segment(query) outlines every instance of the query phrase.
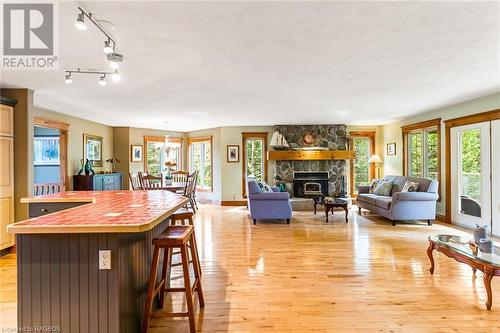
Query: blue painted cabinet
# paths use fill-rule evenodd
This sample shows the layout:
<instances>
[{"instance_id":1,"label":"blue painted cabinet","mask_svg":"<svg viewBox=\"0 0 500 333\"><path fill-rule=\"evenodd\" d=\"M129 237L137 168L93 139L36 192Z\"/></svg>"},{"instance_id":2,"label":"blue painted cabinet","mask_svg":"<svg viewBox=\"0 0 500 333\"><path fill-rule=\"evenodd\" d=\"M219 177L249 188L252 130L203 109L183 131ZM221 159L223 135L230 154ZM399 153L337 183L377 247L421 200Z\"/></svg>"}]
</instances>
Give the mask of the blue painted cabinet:
<instances>
[{"instance_id":1,"label":"blue painted cabinet","mask_svg":"<svg viewBox=\"0 0 500 333\"><path fill-rule=\"evenodd\" d=\"M92 190L97 191L118 190L122 190L123 177L123 173L112 173L110 174L106 174L84 175L74 175L73 182L73 190L77 191Z\"/></svg>"}]
</instances>

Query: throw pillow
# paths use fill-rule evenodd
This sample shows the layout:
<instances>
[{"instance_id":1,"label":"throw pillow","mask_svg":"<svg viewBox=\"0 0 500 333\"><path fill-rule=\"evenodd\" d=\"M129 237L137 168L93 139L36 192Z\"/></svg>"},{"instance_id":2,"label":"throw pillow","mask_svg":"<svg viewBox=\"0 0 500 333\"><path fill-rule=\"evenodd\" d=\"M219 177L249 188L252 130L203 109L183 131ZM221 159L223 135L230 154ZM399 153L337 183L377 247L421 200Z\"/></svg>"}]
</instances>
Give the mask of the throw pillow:
<instances>
[{"instance_id":1,"label":"throw pillow","mask_svg":"<svg viewBox=\"0 0 500 333\"><path fill-rule=\"evenodd\" d=\"M369 193L373 193L378 184L381 179L373 179L370 185Z\"/></svg>"},{"instance_id":2,"label":"throw pillow","mask_svg":"<svg viewBox=\"0 0 500 333\"><path fill-rule=\"evenodd\" d=\"M261 192L273 192L271 187L265 182L264 181L260 181L256 183L260 186Z\"/></svg>"},{"instance_id":3,"label":"throw pillow","mask_svg":"<svg viewBox=\"0 0 500 333\"><path fill-rule=\"evenodd\" d=\"M418 188L419 184L420 183L415 182L407 181L406 182L401 191L402 192L416 192Z\"/></svg>"},{"instance_id":4,"label":"throw pillow","mask_svg":"<svg viewBox=\"0 0 500 333\"><path fill-rule=\"evenodd\" d=\"M390 196L393 184L393 181L385 180L381 180L378 184L373 192L373 194L384 196Z\"/></svg>"}]
</instances>

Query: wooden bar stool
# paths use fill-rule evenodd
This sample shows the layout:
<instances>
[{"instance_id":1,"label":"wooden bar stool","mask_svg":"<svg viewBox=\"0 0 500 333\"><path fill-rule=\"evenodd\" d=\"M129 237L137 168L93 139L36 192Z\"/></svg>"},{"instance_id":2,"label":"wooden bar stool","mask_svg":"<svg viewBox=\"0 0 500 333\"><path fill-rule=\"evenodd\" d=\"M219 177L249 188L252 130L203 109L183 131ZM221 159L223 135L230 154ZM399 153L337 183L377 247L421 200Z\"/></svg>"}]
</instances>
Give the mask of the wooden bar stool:
<instances>
[{"instance_id":1,"label":"wooden bar stool","mask_svg":"<svg viewBox=\"0 0 500 333\"><path fill-rule=\"evenodd\" d=\"M180 222L180 225L186 225L186 220L188 223L188 225L194 225L193 220L193 212L184 209L180 209L170 216L170 224L173 225L177 225L177 222ZM173 256L176 255L180 254L180 251L172 252L171 250L169 257L169 261L170 267L175 266L181 265L183 263L181 262L172 264ZM200 275L202 275L201 263L198 259L198 268L200 272ZM197 244L196 243L196 240L194 238L193 243ZM192 259L188 262L193 263ZM189 243L187 247L190 247Z\"/></svg>"},{"instance_id":2,"label":"wooden bar stool","mask_svg":"<svg viewBox=\"0 0 500 333\"><path fill-rule=\"evenodd\" d=\"M170 224L172 225L176 225L178 221L182 225L186 225L185 223L187 220L189 225L193 225L193 212L191 212L185 209L180 209L174 213L169 217L170 219Z\"/></svg>"},{"instance_id":3,"label":"wooden bar stool","mask_svg":"<svg viewBox=\"0 0 500 333\"><path fill-rule=\"evenodd\" d=\"M189 317L190 332L196 333L193 299L194 293L197 293L200 307L204 307L204 301L201 282L201 275L193 226L168 226L165 231L153 239L154 250L149 279L145 310L142 328L143 333L148 332L150 317ZM186 296L187 312L152 312L153 299L159 294L158 308L163 308L165 292L184 292ZM169 287L170 273L169 266L172 249L180 249L183 270L184 284L184 288L173 288ZM189 266L188 249L190 250L193 261L193 267L195 278L194 284L191 287L189 271ZM158 284L156 282L161 249L163 249L164 256L161 275L161 279Z\"/></svg>"}]
</instances>

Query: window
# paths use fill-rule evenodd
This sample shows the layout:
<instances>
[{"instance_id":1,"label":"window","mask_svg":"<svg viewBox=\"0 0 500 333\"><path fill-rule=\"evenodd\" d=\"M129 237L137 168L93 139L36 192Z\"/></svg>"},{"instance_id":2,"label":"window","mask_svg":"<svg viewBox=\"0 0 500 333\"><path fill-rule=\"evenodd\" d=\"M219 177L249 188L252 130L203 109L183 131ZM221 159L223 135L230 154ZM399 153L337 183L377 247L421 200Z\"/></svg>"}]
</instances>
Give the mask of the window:
<instances>
[{"instance_id":1,"label":"window","mask_svg":"<svg viewBox=\"0 0 500 333\"><path fill-rule=\"evenodd\" d=\"M350 183L351 195L355 195L357 193L359 185L369 185L372 179L375 175L374 165L369 163L369 158L375 151L375 132L371 131L351 131L350 134L352 141L351 145L356 154L356 159L351 162L350 173Z\"/></svg>"},{"instance_id":2,"label":"window","mask_svg":"<svg viewBox=\"0 0 500 333\"><path fill-rule=\"evenodd\" d=\"M172 169L181 170L182 168L182 138L170 138L172 148L168 155L164 149L165 137L144 137L146 155L145 153L145 172L154 175L159 175L166 172L165 162L168 160L175 162L177 166Z\"/></svg>"},{"instance_id":3,"label":"window","mask_svg":"<svg viewBox=\"0 0 500 333\"><path fill-rule=\"evenodd\" d=\"M253 176L258 181L266 181L267 177L267 144L268 132L244 132L242 135L243 159L242 168L242 192L244 197L246 194L246 180L247 176Z\"/></svg>"},{"instance_id":4,"label":"window","mask_svg":"<svg viewBox=\"0 0 500 333\"><path fill-rule=\"evenodd\" d=\"M198 171L199 173L197 181L197 185L199 189L204 190L208 190L212 191L213 187L213 182L212 147L212 137L203 137L199 138L188 138L189 148L189 168L191 172Z\"/></svg>"},{"instance_id":5,"label":"window","mask_svg":"<svg viewBox=\"0 0 500 333\"><path fill-rule=\"evenodd\" d=\"M428 121L402 127L404 143L404 156L403 161L404 165L403 169L405 175L426 178L440 181L440 118Z\"/></svg>"}]
</instances>

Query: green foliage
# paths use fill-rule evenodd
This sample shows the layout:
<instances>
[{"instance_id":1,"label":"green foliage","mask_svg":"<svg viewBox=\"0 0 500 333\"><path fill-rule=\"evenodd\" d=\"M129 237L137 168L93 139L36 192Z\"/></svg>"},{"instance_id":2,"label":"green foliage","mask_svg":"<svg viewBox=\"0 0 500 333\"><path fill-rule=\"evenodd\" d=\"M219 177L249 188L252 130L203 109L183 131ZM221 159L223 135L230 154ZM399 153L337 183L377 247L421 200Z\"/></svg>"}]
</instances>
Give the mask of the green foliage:
<instances>
[{"instance_id":1,"label":"green foliage","mask_svg":"<svg viewBox=\"0 0 500 333\"><path fill-rule=\"evenodd\" d=\"M462 175L462 194L470 197L479 202L481 198L481 150L480 129L472 129L461 132L461 155L462 159L461 163Z\"/></svg>"},{"instance_id":2,"label":"green foliage","mask_svg":"<svg viewBox=\"0 0 500 333\"><path fill-rule=\"evenodd\" d=\"M359 185L365 185L370 184L369 174L370 164L369 166L370 150L370 139L368 138L358 137L353 139L353 143L356 154L356 159L354 162L354 181L355 191L357 191Z\"/></svg>"},{"instance_id":3,"label":"green foliage","mask_svg":"<svg viewBox=\"0 0 500 333\"><path fill-rule=\"evenodd\" d=\"M262 181L263 173L263 164L264 166L263 160L264 156L263 155L263 143L262 139L248 139L246 142L246 165L247 175L253 175L257 181Z\"/></svg>"},{"instance_id":4,"label":"green foliage","mask_svg":"<svg viewBox=\"0 0 500 333\"><path fill-rule=\"evenodd\" d=\"M149 174L156 175L160 175L160 167L161 151L157 144L153 142L148 142L147 145L147 171Z\"/></svg>"}]
</instances>

